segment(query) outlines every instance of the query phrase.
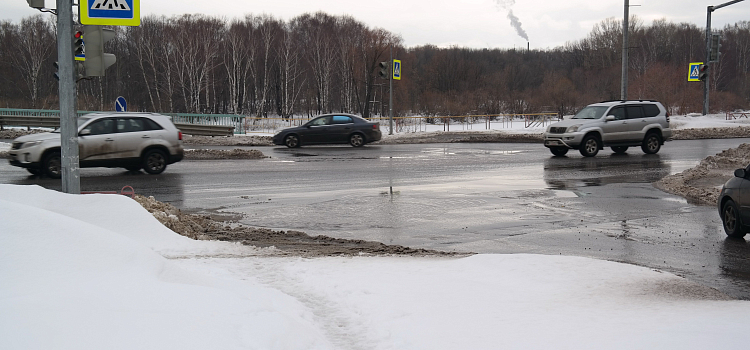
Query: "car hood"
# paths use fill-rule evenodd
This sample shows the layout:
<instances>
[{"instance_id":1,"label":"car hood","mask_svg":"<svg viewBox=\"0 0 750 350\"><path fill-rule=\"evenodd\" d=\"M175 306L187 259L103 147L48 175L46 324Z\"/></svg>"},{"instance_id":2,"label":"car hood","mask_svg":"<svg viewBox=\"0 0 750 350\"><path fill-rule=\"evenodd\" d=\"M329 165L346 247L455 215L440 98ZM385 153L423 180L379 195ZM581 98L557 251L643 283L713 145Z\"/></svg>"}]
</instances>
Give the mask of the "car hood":
<instances>
[{"instance_id":1,"label":"car hood","mask_svg":"<svg viewBox=\"0 0 750 350\"><path fill-rule=\"evenodd\" d=\"M568 119L549 125L552 127L569 127L575 125L584 125L590 123L598 122L600 120L596 119Z\"/></svg>"},{"instance_id":2,"label":"car hood","mask_svg":"<svg viewBox=\"0 0 750 350\"><path fill-rule=\"evenodd\" d=\"M21 136L15 139L14 142L24 142L39 141L43 141L55 139L60 139L60 133L46 132L48 133L40 133Z\"/></svg>"}]
</instances>

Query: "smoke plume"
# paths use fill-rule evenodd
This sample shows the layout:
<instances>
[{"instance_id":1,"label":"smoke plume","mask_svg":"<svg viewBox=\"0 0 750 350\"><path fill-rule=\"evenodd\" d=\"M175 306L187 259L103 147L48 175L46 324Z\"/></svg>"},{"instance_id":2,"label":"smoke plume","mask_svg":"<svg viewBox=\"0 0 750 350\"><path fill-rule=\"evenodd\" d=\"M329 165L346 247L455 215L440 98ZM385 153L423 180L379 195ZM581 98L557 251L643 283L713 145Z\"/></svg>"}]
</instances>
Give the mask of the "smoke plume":
<instances>
[{"instance_id":1,"label":"smoke plume","mask_svg":"<svg viewBox=\"0 0 750 350\"><path fill-rule=\"evenodd\" d=\"M511 24L515 29L518 35L528 41L529 39L527 34L522 27L522 23L519 20L513 13L510 7L515 4L515 0L495 0L496 4L501 8L508 11L507 18L510 20Z\"/></svg>"}]
</instances>

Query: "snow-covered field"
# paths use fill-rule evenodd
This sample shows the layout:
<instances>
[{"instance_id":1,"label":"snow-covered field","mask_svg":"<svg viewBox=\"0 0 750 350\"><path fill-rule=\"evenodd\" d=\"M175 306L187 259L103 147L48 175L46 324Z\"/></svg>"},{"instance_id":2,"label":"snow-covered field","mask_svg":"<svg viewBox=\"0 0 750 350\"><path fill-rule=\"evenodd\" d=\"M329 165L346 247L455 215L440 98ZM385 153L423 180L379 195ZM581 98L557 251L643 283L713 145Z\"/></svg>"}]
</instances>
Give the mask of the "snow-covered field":
<instances>
[{"instance_id":1,"label":"snow-covered field","mask_svg":"<svg viewBox=\"0 0 750 350\"><path fill-rule=\"evenodd\" d=\"M274 255L274 249L260 249L223 242L192 241L165 228L131 198L117 195L69 195L37 187L0 184L0 349L474 349L745 349L750 341L750 302L727 300L721 294L668 273L641 267L577 257L532 255L476 255L464 258L366 257L293 258Z\"/></svg>"}]
</instances>

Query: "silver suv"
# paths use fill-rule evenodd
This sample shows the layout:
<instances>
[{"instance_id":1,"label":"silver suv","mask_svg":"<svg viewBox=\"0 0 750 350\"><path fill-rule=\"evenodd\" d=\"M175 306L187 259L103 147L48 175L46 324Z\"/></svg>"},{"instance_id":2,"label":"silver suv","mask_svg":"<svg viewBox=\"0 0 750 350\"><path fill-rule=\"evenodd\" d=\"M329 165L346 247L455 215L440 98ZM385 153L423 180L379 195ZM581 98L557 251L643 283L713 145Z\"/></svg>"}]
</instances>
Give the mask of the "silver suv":
<instances>
[{"instance_id":1,"label":"silver suv","mask_svg":"<svg viewBox=\"0 0 750 350\"><path fill-rule=\"evenodd\" d=\"M669 114L661 103L654 101L640 100L638 101L606 101L589 105L583 109L570 119L564 120L550 125L544 134L544 144L555 156L563 156L571 149L578 149L583 156L593 157L604 147L610 147L617 154L625 153L630 146L640 146L643 151L648 154L656 154L664 142L671 139L672 134L669 124Z\"/></svg>"},{"instance_id":2,"label":"silver suv","mask_svg":"<svg viewBox=\"0 0 750 350\"><path fill-rule=\"evenodd\" d=\"M183 157L182 134L167 116L151 113L92 113L78 118L79 167L122 167L134 172L143 168L147 173L158 174L164 171L167 165L180 161ZM31 173L37 175L45 174L53 178L61 178L61 140L59 129L52 132L22 136L13 141L9 155L10 164L25 168Z\"/></svg>"}]
</instances>

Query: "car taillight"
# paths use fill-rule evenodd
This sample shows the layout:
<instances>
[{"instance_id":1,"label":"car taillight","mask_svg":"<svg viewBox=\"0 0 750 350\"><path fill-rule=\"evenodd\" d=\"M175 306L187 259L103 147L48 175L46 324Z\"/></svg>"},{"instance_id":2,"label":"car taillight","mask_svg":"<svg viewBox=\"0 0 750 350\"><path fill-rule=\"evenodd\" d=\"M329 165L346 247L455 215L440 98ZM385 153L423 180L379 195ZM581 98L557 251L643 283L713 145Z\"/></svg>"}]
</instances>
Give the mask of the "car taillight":
<instances>
[{"instance_id":1,"label":"car taillight","mask_svg":"<svg viewBox=\"0 0 750 350\"><path fill-rule=\"evenodd\" d=\"M666 120L669 124L670 120L670 118L668 117L670 117L668 112L666 112Z\"/></svg>"},{"instance_id":2,"label":"car taillight","mask_svg":"<svg viewBox=\"0 0 750 350\"><path fill-rule=\"evenodd\" d=\"M178 131L178 140L182 140L183 139L183 135L181 131Z\"/></svg>"},{"instance_id":3,"label":"car taillight","mask_svg":"<svg viewBox=\"0 0 750 350\"><path fill-rule=\"evenodd\" d=\"M375 123L377 124L373 124L373 129L377 130L378 128L379 130L379 124Z\"/></svg>"}]
</instances>

